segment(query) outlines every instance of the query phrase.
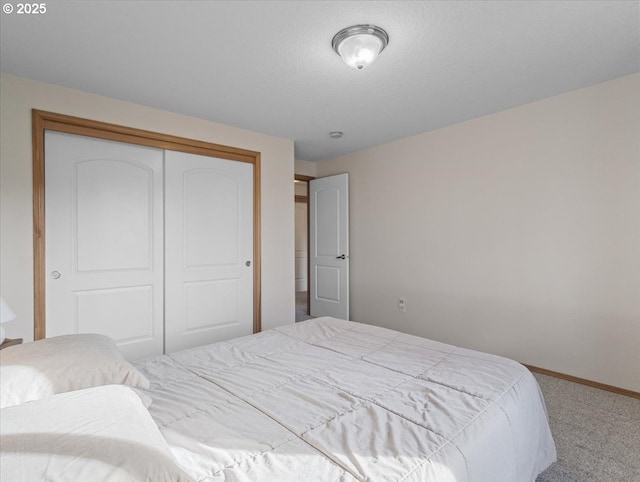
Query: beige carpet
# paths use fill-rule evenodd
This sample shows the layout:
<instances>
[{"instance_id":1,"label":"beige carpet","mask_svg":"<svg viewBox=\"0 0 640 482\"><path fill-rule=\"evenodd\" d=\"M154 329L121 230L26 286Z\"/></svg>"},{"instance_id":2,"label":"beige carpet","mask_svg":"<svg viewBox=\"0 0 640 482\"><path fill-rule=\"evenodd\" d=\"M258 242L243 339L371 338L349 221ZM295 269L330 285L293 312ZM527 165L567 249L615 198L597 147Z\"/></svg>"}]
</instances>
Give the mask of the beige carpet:
<instances>
[{"instance_id":1,"label":"beige carpet","mask_svg":"<svg viewBox=\"0 0 640 482\"><path fill-rule=\"evenodd\" d=\"M546 401L552 431L558 451L558 461L538 477L537 482L640 482L640 400L539 374L534 374L540 385Z\"/></svg>"}]
</instances>

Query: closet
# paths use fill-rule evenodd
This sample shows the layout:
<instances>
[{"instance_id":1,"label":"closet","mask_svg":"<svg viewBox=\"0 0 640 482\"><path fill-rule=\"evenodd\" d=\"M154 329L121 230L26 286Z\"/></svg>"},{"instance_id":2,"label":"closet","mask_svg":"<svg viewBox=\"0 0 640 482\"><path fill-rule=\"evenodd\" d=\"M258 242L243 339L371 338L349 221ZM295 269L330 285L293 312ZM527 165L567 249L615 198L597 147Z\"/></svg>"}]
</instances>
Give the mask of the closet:
<instances>
[{"instance_id":1,"label":"closet","mask_svg":"<svg viewBox=\"0 0 640 482\"><path fill-rule=\"evenodd\" d=\"M44 134L44 203L46 215L44 270L46 337L75 333L102 333L114 338L125 356L131 360L254 333L254 164L216 157L47 130Z\"/></svg>"}]
</instances>

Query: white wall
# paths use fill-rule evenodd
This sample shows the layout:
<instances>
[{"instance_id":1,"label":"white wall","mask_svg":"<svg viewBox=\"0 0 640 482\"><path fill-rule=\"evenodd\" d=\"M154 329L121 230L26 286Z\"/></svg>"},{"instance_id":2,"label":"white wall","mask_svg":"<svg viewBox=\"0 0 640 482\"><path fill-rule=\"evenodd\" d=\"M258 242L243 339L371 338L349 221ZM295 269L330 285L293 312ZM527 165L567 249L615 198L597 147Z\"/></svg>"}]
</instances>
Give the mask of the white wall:
<instances>
[{"instance_id":1,"label":"white wall","mask_svg":"<svg viewBox=\"0 0 640 482\"><path fill-rule=\"evenodd\" d=\"M186 116L3 74L0 80L0 291L19 318L5 325L8 337L21 337L27 340L33 340L33 264L31 110L33 108L247 149L261 152L262 320L263 329L294 322L294 261L291 254L294 250L294 211L293 200L294 154L292 141L269 136Z\"/></svg>"},{"instance_id":2,"label":"white wall","mask_svg":"<svg viewBox=\"0 0 640 482\"><path fill-rule=\"evenodd\" d=\"M640 73L316 164L318 177L343 172L350 172L351 299L352 319L510 357L525 363L632 390L640 391ZM406 296L406 314L397 310L397 298Z\"/></svg>"}]
</instances>

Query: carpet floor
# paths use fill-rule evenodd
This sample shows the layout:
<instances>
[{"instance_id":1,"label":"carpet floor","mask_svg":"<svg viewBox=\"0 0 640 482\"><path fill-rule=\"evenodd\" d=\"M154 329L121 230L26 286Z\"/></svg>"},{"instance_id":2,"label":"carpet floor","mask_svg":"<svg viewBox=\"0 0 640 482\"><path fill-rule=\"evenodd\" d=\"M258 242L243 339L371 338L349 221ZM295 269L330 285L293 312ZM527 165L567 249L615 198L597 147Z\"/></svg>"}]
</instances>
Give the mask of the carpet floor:
<instances>
[{"instance_id":1,"label":"carpet floor","mask_svg":"<svg viewBox=\"0 0 640 482\"><path fill-rule=\"evenodd\" d=\"M543 392L548 411L551 429L557 447L558 461L537 478L537 482L640 482L640 400L536 373L535 376Z\"/></svg>"}]
</instances>

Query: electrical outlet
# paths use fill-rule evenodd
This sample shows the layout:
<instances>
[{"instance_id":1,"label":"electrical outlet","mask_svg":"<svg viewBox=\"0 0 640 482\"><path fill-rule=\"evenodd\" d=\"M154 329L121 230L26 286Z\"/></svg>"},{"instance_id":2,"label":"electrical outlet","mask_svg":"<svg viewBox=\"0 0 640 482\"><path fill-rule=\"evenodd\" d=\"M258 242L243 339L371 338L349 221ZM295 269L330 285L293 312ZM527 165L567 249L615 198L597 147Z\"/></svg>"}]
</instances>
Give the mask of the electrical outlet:
<instances>
[{"instance_id":1,"label":"electrical outlet","mask_svg":"<svg viewBox=\"0 0 640 482\"><path fill-rule=\"evenodd\" d=\"M406 312L406 302L405 298L399 298L398 301L398 307L399 311L403 313Z\"/></svg>"}]
</instances>

